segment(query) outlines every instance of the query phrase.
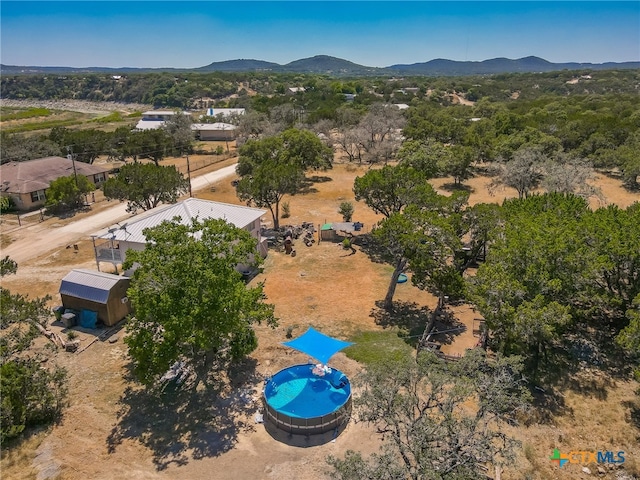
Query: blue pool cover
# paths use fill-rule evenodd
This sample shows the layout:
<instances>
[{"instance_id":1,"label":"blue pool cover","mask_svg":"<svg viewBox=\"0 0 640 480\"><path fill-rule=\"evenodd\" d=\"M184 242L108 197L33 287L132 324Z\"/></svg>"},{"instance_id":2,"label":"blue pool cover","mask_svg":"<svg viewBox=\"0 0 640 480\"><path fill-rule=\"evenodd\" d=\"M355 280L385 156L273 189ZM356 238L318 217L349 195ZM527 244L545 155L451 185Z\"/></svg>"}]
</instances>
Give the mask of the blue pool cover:
<instances>
[{"instance_id":1,"label":"blue pool cover","mask_svg":"<svg viewBox=\"0 0 640 480\"><path fill-rule=\"evenodd\" d=\"M289 342L283 342L283 344L302 352L318 360L323 364L327 364L329 359L337 352L353 344L352 343L339 340L323 334L314 329L310 326L306 333L299 337Z\"/></svg>"}]
</instances>

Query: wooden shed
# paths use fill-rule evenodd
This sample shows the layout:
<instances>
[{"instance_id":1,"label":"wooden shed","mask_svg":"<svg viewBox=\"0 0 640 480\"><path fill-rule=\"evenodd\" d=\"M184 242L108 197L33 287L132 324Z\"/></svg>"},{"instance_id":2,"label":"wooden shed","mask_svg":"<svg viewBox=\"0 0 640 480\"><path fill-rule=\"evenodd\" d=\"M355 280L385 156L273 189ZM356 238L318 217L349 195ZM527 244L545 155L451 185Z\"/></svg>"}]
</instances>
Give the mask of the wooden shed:
<instances>
[{"instance_id":1,"label":"wooden shed","mask_svg":"<svg viewBox=\"0 0 640 480\"><path fill-rule=\"evenodd\" d=\"M320 231L320 239L323 241L342 241L346 234L351 234L352 235L362 231L364 225L359 222L335 222L333 223L327 223L321 226Z\"/></svg>"},{"instance_id":2,"label":"wooden shed","mask_svg":"<svg viewBox=\"0 0 640 480\"><path fill-rule=\"evenodd\" d=\"M127 290L130 285L130 278L102 272L83 269L74 269L63 278L59 290L63 307L81 312L85 310L96 312L98 320L108 326L114 325L131 313L131 305L127 297Z\"/></svg>"}]
</instances>

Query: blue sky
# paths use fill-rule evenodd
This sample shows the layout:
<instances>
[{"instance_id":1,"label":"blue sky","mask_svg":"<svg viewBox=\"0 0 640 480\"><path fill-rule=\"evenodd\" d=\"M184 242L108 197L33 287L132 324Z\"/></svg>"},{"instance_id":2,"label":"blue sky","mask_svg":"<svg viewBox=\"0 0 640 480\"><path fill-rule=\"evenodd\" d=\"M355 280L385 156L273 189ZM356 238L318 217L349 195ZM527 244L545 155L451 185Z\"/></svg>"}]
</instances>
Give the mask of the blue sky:
<instances>
[{"instance_id":1,"label":"blue sky","mask_svg":"<svg viewBox=\"0 0 640 480\"><path fill-rule=\"evenodd\" d=\"M518 58L534 55L553 62L605 62L640 61L640 1L537 1L406 2L366 1L346 2L302 1L214 2L132 1L60 2L2 1L1 5L0 60L2 64L47 66L164 67L189 68L203 66L215 61L248 58L284 63L319 54L331 55L369 66L422 62L438 58L479 61L497 57Z\"/></svg>"}]
</instances>

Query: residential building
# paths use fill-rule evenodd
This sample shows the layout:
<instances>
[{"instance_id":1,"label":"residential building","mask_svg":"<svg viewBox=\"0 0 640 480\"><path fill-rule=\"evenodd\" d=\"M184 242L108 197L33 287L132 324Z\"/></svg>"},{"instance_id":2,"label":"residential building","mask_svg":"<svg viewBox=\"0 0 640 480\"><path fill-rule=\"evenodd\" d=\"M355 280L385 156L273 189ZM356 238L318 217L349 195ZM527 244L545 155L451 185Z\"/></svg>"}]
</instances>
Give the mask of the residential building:
<instances>
[{"instance_id":1,"label":"residential building","mask_svg":"<svg viewBox=\"0 0 640 480\"><path fill-rule=\"evenodd\" d=\"M43 206L46 199L46 191L49 187L51 182L59 178L76 174L85 176L91 182L97 186L101 185L108 177L109 168L97 165L92 165L67 158L53 156L22 162L9 162L0 166L0 180L2 184L0 188L0 195L7 197L11 197L17 209L23 211L31 210Z\"/></svg>"},{"instance_id":2,"label":"residential building","mask_svg":"<svg viewBox=\"0 0 640 480\"><path fill-rule=\"evenodd\" d=\"M142 230L159 225L164 221L179 217L182 224L189 225L195 217L200 220L215 219L223 219L239 228L247 230L258 242L258 252L265 258L267 254L267 243L266 238L261 238L260 231L260 219L267 211L240 205L235 205L194 198L190 198L175 204L162 206L148 211L128 221L92 235L96 261L99 271L101 262L107 262L115 266L120 265L126 260L126 254L128 250L144 250L146 243L146 238Z\"/></svg>"},{"instance_id":3,"label":"residential building","mask_svg":"<svg viewBox=\"0 0 640 480\"><path fill-rule=\"evenodd\" d=\"M170 119L177 114L180 113L184 115L192 115L188 112L178 112L170 110L152 110L144 112L141 120L139 120L135 128L139 130L147 130L160 128L164 125L166 121Z\"/></svg>"},{"instance_id":4,"label":"residential building","mask_svg":"<svg viewBox=\"0 0 640 480\"><path fill-rule=\"evenodd\" d=\"M194 132L197 139L203 141L229 141L235 139L235 134L236 126L228 123L217 122L215 123L194 123L191 127Z\"/></svg>"}]
</instances>

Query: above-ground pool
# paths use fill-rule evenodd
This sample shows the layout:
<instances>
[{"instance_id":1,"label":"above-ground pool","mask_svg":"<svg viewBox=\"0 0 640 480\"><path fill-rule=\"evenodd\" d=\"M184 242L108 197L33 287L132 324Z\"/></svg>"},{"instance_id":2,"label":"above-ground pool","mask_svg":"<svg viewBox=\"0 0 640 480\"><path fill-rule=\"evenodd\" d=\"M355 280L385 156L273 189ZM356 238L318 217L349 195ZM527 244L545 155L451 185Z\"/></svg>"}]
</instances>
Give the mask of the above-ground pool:
<instances>
[{"instance_id":1,"label":"above-ground pool","mask_svg":"<svg viewBox=\"0 0 640 480\"><path fill-rule=\"evenodd\" d=\"M347 377L337 369L328 369L322 370L310 364L292 366L280 371L267 380L264 389L264 396L266 420L270 422L279 428L291 433L308 435L328 432L338 427L349 419L351 408L351 388Z\"/></svg>"}]
</instances>

